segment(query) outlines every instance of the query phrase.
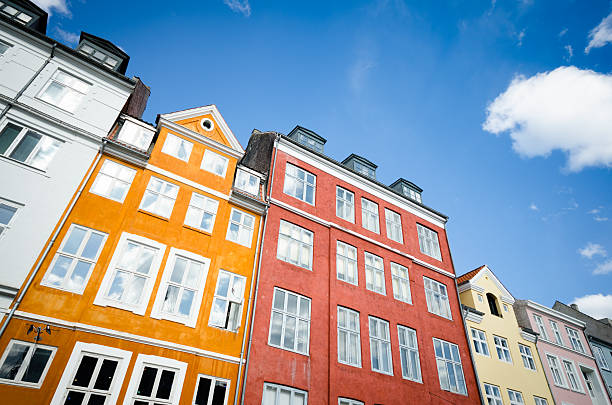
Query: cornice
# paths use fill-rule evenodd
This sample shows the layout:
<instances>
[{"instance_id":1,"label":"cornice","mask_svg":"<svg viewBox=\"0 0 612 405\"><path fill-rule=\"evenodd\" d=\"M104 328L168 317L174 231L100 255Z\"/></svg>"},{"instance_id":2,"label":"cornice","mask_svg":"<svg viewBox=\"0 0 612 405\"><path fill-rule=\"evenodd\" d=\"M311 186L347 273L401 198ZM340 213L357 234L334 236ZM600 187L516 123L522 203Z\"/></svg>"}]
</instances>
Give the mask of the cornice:
<instances>
[{"instance_id":1,"label":"cornice","mask_svg":"<svg viewBox=\"0 0 612 405\"><path fill-rule=\"evenodd\" d=\"M585 323L577 319L552 309L530 300L526 300L526 305L530 308L544 313L548 315L564 321L570 323L583 329L587 326Z\"/></svg>"}]
</instances>

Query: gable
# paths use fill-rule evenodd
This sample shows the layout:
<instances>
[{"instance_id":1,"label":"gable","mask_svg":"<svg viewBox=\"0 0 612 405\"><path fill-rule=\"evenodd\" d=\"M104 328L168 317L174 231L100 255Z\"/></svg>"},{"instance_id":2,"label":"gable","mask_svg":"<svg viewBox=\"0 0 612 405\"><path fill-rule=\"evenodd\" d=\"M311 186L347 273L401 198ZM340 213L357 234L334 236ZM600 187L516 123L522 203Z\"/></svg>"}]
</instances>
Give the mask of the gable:
<instances>
[{"instance_id":1,"label":"gable","mask_svg":"<svg viewBox=\"0 0 612 405\"><path fill-rule=\"evenodd\" d=\"M485 264L478 272L475 276L473 276L469 283L473 286L475 285L481 287L487 292L494 292L501 297L502 301L512 304L515 299L489 268Z\"/></svg>"}]
</instances>

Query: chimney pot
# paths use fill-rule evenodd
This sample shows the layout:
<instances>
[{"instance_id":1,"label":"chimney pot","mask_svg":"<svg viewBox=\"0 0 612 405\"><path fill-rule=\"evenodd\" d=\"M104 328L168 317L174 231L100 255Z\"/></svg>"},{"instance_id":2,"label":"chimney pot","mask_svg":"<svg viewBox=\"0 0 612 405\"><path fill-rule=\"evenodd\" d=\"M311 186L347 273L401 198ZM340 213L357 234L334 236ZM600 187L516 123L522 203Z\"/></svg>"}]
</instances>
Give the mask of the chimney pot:
<instances>
[{"instance_id":1,"label":"chimney pot","mask_svg":"<svg viewBox=\"0 0 612 405\"><path fill-rule=\"evenodd\" d=\"M571 306L570 307L575 310L578 311L578 305L574 303L569 305Z\"/></svg>"}]
</instances>

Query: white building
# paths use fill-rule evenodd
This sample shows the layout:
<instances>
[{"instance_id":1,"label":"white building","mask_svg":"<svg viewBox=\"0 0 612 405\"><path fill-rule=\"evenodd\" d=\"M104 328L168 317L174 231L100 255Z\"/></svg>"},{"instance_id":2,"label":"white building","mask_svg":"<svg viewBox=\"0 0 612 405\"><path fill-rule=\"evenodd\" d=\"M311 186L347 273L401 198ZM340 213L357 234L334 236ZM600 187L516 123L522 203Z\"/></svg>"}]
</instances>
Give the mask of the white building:
<instances>
[{"instance_id":1,"label":"white building","mask_svg":"<svg viewBox=\"0 0 612 405\"><path fill-rule=\"evenodd\" d=\"M53 232L55 227L91 166L106 136L121 112L140 118L150 91L138 78L128 78L124 76L129 56L109 42L83 32L76 50L69 48L45 36L47 13L28 1L20 0L1 1L0 6L0 310L9 306Z\"/></svg>"}]
</instances>

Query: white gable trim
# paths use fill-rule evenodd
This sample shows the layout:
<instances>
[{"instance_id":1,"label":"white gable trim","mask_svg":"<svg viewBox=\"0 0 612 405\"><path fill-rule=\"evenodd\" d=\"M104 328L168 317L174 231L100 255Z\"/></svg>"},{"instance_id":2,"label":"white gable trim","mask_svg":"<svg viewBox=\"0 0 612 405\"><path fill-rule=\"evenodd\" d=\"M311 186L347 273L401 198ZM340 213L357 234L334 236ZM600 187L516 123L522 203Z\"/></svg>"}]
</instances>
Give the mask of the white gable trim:
<instances>
[{"instance_id":1,"label":"white gable trim","mask_svg":"<svg viewBox=\"0 0 612 405\"><path fill-rule=\"evenodd\" d=\"M470 280L470 284L472 285L476 284L478 280L486 274L491 279L501 292L501 301L511 305L514 303L515 299L494 274L486 265Z\"/></svg>"},{"instance_id":2,"label":"white gable trim","mask_svg":"<svg viewBox=\"0 0 612 405\"><path fill-rule=\"evenodd\" d=\"M537 311L539 311L550 316L569 323L579 327L584 330L586 326L584 322L555 310L530 300L526 301L527 306ZM561 346L563 347L567 349L567 347Z\"/></svg>"},{"instance_id":3,"label":"white gable trim","mask_svg":"<svg viewBox=\"0 0 612 405\"><path fill-rule=\"evenodd\" d=\"M196 117L207 114L211 114L232 147L237 151L243 154L244 150L215 105L209 105L165 114L161 114L159 117L173 122Z\"/></svg>"}]
</instances>

